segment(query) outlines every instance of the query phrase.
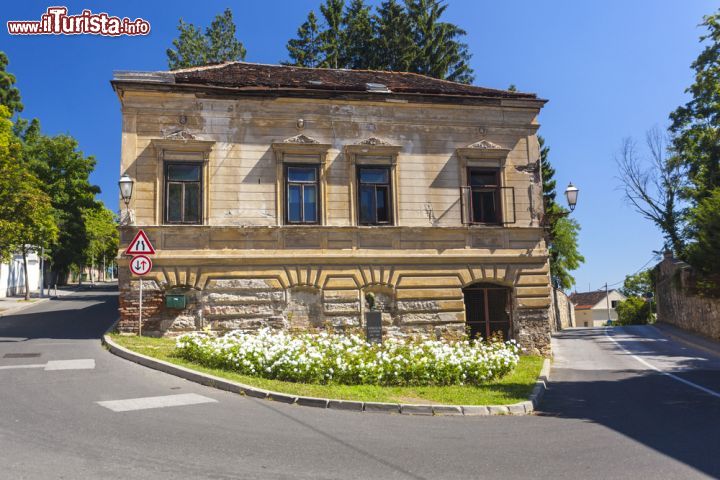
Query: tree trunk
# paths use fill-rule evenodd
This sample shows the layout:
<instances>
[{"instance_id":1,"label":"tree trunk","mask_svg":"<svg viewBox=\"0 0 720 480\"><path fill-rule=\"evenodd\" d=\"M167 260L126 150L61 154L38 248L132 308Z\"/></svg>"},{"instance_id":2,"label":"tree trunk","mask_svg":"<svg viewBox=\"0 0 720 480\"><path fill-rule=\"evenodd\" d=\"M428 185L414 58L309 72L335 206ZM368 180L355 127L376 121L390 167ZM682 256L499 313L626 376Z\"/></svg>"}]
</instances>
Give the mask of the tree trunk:
<instances>
[{"instance_id":1,"label":"tree trunk","mask_svg":"<svg viewBox=\"0 0 720 480\"><path fill-rule=\"evenodd\" d=\"M25 299L27 302L30 298L30 294L29 281L28 272L27 253L24 247L22 252L23 260L24 277L25 287Z\"/></svg>"}]
</instances>

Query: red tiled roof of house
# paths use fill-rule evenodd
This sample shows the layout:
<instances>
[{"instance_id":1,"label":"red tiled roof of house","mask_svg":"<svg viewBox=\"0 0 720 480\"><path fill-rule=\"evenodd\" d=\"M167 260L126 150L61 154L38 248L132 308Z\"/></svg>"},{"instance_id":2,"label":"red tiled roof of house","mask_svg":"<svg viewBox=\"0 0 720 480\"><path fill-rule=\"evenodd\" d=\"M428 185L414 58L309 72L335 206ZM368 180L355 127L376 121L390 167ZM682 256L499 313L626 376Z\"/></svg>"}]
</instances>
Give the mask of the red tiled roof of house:
<instances>
[{"instance_id":1,"label":"red tiled roof of house","mask_svg":"<svg viewBox=\"0 0 720 480\"><path fill-rule=\"evenodd\" d=\"M400 72L296 67L292 66L259 64L243 62L229 62L220 64L176 70L167 73L174 75L175 84L203 85L248 90L305 90L359 92L402 93L504 98L515 99L537 99L536 94L486 88L438 79L414 73Z\"/></svg>"},{"instance_id":2,"label":"red tiled roof of house","mask_svg":"<svg viewBox=\"0 0 720 480\"><path fill-rule=\"evenodd\" d=\"M574 293L569 296L570 301L575 305L575 309L578 310L590 309L599 302L604 299L606 295L605 290L599 290L590 292Z\"/></svg>"}]
</instances>

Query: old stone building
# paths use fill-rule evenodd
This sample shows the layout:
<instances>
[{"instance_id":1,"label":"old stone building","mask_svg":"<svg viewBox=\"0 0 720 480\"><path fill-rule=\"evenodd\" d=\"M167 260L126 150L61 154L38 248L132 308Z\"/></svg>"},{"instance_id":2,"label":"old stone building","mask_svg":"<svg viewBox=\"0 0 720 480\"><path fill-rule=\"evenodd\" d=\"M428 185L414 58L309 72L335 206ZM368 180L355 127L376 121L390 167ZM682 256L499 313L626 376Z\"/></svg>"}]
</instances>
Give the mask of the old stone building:
<instances>
[{"instance_id":1,"label":"old stone building","mask_svg":"<svg viewBox=\"0 0 720 480\"><path fill-rule=\"evenodd\" d=\"M436 335L448 330L487 334L498 331L534 352L550 353L548 256L540 222L542 211L536 119L545 101L530 94L470 86L407 73L312 69L236 62L169 72L117 72L112 82L122 106L122 172L135 180L135 187L120 235L125 246L141 226L157 248L153 271L145 277L143 333L161 335L203 328L218 330L259 327L362 326L366 293L372 292L382 313L384 334L424 333ZM138 279L129 275L127 258L120 261L121 331L137 331ZM185 306L167 304L168 293L185 295Z\"/></svg>"}]
</instances>

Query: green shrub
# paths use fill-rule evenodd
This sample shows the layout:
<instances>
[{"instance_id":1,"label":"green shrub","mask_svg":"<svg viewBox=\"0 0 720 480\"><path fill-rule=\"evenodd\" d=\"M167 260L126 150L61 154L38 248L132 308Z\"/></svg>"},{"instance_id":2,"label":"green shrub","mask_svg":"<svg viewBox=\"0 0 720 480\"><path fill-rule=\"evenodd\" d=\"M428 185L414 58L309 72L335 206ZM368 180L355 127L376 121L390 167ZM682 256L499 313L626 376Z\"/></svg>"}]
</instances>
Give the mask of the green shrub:
<instances>
[{"instance_id":1,"label":"green shrub","mask_svg":"<svg viewBox=\"0 0 720 480\"><path fill-rule=\"evenodd\" d=\"M639 297L629 297L629 298L619 303L616 308L618 316L618 323L622 325L628 325L647 324L651 317L650 302L647 301Z\"/></svg>"}]
</instances>

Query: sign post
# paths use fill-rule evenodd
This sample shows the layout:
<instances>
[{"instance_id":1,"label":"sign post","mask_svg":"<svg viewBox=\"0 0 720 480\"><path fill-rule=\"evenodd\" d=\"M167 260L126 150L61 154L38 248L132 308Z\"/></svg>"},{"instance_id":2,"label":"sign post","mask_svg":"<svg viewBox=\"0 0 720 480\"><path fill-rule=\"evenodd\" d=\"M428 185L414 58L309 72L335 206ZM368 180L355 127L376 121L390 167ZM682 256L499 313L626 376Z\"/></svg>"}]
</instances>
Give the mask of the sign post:
<instances>
[{"instance_id":1,"label":"sign post","mask_svg":"<svg viewBox=\"0 0 720 480\"><path fill-rule=\"evenodd\" d=\"M143 295L143 282L142 277L152 270L152 260L146 255L155 255L155 250L145 233L141 228L138 232L124 253L127 255L134 255L130 262L130 272L140 277L139 294L139 312L138 335L142 335L142 317Z\"/></svg>"}]
</instances>

